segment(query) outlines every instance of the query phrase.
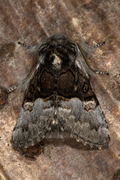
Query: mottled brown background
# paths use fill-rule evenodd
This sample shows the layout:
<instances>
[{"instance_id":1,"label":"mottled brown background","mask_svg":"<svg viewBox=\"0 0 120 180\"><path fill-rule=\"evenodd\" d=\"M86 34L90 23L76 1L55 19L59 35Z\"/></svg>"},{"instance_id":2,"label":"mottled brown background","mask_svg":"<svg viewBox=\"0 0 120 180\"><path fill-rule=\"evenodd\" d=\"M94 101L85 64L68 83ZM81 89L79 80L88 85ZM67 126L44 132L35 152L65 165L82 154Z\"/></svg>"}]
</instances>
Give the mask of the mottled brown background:
<instances>
[{"instance_id":1,"label":"mottled brown background","mask_svg":"<svg viewBox=\"0 0 120 180\"><path fill-rule=\"evenodd\" d=\"M25 77L29 70L31 61L30 57L25 53L25 49L17 44L18 41L31 45L38 45L42 43L45 38L56 33L61 32L76 41L82 40L90 44L96 44L106 40L106 44L102 47L98 48L93 58L89 60L90 66L94 68L109 72L109 76L104 76L96 75L96 77L93 81L93 86L106 118L109 128L111 137L110 146L104 150L85 150L78 148L74 148L66 144L47 144L43 153L37 157L35 161L31 161L13 150L10 143L10 139L12 131L17 119L23 97L23 94L19 92L14 92L9 95L8 102L0 112L0 179L23 180L54 180L111 180L120 179L120 32L120 0L64 0L33 0L0 0L0 85L9 88L16 84Z\"/></svg>"}]
</instances>

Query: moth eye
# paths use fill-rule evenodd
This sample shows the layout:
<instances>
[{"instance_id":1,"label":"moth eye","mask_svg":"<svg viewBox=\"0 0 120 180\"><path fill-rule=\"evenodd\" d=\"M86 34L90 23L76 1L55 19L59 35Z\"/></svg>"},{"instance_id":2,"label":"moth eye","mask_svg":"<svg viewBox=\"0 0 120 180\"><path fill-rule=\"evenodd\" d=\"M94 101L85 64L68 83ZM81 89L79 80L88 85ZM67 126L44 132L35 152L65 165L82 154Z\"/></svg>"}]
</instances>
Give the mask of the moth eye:
<instances>
[{"instance_id":1,"label":"moth eye","mask_svg":"<svg viewBox=\"0 0 120 180\"><path fill-rule=\"evenodd\" d=\"M87 83L84 83L83 88L83 92L86 93L89 89L89 85L88 87Z\"/></svg>"},{"instance_id":2,"label":"moth eye","mask_svg":"<svg viewBox=\"0 0 120 180\"><path fill-rule=\"evenodd\" d=\"M70 44L69 46L69 50L72 50L70 51L75 52L75 45L74 44Z\"/></svg>"}]
</instances>

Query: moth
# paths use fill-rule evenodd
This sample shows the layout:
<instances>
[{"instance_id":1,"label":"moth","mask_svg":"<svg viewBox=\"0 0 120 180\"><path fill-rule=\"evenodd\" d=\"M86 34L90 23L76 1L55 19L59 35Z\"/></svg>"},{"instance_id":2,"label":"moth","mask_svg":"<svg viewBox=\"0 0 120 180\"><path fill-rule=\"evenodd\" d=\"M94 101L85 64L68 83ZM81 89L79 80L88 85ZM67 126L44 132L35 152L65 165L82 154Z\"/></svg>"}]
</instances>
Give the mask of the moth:
<instances>
[{"instance_id":1,"label":"moth","mask_svg":"<svg viewBox=\"0 0 120 180\"><path fill-rule=\"evenodd\" d=\"M110 137L108 127L103 113L100 105L91 84L90 78L95 75L95 73L103 74L107 74L107 73L95 71L91 69L87 62L87 57L89 54L89 52L95 50L95 47L82 43L76 43L64 35L60 34L55 34L47 39L39 46L33 47L27 46L19 42L19 43L27 48L29 52L33 54L33 63L30 72L25 79L21 83L25 90L24 98L17 122L13 130L11 141L12 146L16 150L26 150L40 143L45 139L56 138L62 138L60 139L69 138L74 138L77 142L81 142L85 145L89 145L91 147L101 148L105 148L109 145Z\"/></svg>"}]
</instances>

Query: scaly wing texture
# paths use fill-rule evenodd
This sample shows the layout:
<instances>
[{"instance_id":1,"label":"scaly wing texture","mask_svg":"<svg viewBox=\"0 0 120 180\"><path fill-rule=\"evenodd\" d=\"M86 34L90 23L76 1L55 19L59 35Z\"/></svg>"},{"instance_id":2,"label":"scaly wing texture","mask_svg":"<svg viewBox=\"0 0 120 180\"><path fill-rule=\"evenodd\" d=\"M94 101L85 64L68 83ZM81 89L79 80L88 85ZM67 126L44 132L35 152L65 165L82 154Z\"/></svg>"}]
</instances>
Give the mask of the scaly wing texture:
<instances>
[{"instance_id":1,"label":"scaly wing texture","mask_svg":"<svg viewBox=\"0 0 120 180\"><path fill-rule=\"evenodd\" d=\"M77 141L81 141L85 144L89 144L90 146L94 146L99 148L106 147L107 147L110 139L109 134L108 127L101 109L100 105L97 105L96 107L96 102L94 99L86 102L82 102L77 98L73 98L69 101L61 101L61 107L59 108L59 112L58 119L60 123L64 128L65 130L69 132L71 137L75 138Z\"/></svg>"}]
</instances>

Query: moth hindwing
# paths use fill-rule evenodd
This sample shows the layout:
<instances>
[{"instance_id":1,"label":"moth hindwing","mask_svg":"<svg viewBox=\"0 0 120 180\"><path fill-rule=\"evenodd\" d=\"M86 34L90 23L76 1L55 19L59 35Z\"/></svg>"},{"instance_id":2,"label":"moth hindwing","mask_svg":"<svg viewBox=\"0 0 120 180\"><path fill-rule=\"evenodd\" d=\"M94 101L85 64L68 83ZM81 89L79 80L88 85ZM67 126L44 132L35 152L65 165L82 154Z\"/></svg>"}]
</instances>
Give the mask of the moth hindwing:
<instances>
[{"instance_id":1,"label":"moth hindwing","mask_svg":"<svg viewBox=\"0 0 120 180\"><path fill-rule=\"evenodd\" d=\"M82 43L77 44L63 35L59 34L50 37L39 47L31 49L29 46L28 49L29 51L34 52L34 61L31 70L26 79L23 80L23 84L27 84L27 88L25 90L25 94L24 99L17 122L12 133L11 142L14 149L18 149L23 150L33 146L41 142L46 138L73 138L77 141L90 145L91 147L104 148L108 146L110 140L108 127L103 113L99 103L91 85L90 78L94 72L90 68L86 62L85 55L90 47Z\"/></svg>"}]
</instances>

